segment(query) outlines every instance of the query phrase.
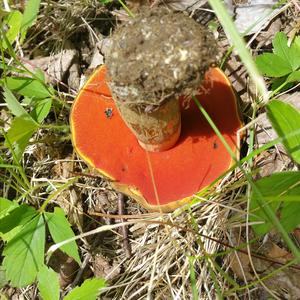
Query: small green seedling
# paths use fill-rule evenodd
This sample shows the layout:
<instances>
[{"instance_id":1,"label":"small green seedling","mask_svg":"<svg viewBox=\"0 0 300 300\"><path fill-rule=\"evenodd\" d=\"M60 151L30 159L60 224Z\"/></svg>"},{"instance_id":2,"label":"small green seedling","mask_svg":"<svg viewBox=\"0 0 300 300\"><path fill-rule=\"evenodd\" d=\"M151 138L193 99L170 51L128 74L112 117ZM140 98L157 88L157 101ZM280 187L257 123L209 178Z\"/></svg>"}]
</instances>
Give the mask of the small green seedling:
<instances>
[{"instance_id":1,"label":"small green seedling","mask_svg":"<svg viewBox=\"0 0 300 300\"><path fill-rule=\"evenodd\" d=\"M265 53L258 55L256 59L256 63L261 73L270 78L272 82L272 91L278 92L283 89L288 87L294 83L300 80L300 36L296 36L290 46L288 44L288 40L286 35L282 32L278 32L275 36L272 43L273 45L273 53Z\"/></svg>"}]
</instances>

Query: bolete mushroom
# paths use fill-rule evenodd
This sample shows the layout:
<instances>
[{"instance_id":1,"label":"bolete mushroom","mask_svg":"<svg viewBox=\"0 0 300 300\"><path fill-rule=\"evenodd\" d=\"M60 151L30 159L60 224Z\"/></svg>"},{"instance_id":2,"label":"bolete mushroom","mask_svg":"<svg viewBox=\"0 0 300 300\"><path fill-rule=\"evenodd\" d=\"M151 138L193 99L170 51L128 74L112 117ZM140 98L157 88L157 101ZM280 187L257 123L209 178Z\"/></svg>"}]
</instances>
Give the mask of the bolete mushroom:
<instances>
[{"instance_id":1,"label":"bolete mushroom","mask_svg":"<svg viewBox=\"0 0 300 300\"><path fill-rule=\"evenodd\" d=\"M126 52L114 51L108 59L108 66L101 66L91 76L74 101L70 118L73 145L81 158L111 181L113 188L132 197L148 210L157 211L171 211L188 202L193 196L211 183L232 166L232 158L192 101L186 106L186 96L192 94L196 96L217 126L233 151L237 151L237 131L241 126L235 93L223 72L217 68L209 68L212 62L212 55L207 55L210 51L214 56L217 52L205 46L202 55L203 69L197 67L196 60L199 45L211 40L205 35L196 39L198 46L193 49L191 53L181 55L193 57L190 65L178 63L180 69L176 71L176 60L180 59L180 53L189 49L179 46L173 47L174 61L172 55L165 57L163 67L156 67L156 62L152 70L159 73L150 74L151 68L146 70L147 76L145 74L145 64L141 58L139 71L131 72L131 66L138 68L139 64L131 60L129 51L127 64L116 64ZM150 114L169 101L178 101L178 109L181 115L181 133L176 143L167 150L156 152L148 152L129 127L121 115L123 102L134 108L135 112L141 111ZM146 13L147 23L142 17L138 21L146 23L150 26L152 13ZM178 35L182 43L189 42L194 33L185 40L179 29ZM163 47L168 52L172 46L160 39ZM166 13L153 15L160 23ZM144 37L149 35L144 27L140 26L144 31L143 44L148 43ZM126 43L121 38L119 46L127 48ZM137 30L133 37L142 42ZM127 78L123 71L119 72L118 67L127 69ZM144 82L136 77L144 73ZM171 79L160 78L157 74L161 77L174 75ZM149 51L145 57L145 61L152 55ZM157 27L153 35L158 35L159 27ZM160 48L159 60L163 60ZM137 122L136 127L145 125ZM137 92L142 97L134 97ZM152 95L158 95L155 101ZM156 51L155 47L151 50Z\"/></svg>"},{"instance_id":2,"label":"bolete mushroom","mask_svg":"<svg viewBox=\"0 0 300 300\"><path fill-rule=\"evenodd\" d=\"M138 16L116 29L111 38L111 47L106 56L106 62L108 73L107 81L118 109L127 125L137 137L141 146L148 151L161 151L166 150L174 146L180 135L181 124L179 98L182 95L190 96L198 89L205 73L215 60L218 53L215 40L210 32L183 13L175 13L161 7L141 9Z\"/></svg>"}]
</instances>

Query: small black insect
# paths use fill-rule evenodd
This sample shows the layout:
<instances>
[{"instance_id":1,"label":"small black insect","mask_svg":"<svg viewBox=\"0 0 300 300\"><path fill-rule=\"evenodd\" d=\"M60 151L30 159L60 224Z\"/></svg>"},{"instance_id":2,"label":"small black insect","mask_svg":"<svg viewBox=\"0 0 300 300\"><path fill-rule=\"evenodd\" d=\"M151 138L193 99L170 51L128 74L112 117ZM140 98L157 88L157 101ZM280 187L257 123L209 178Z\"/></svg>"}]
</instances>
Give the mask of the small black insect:
<instances>
[{"instance_id":1,"label":"small black insect","mask_svg":"<svg viewBox=\"0 0 300 300\"><path fill-rule=\"evenodd\" d=\"M216 149L218 148L218 146L217 142L214 142L213 144L213 148Z\"/></svg>"},{"instance_id":2,"label":"small black insect","mask_svg":"<svg viewBox=\"0 0 300 300\"><path fill-rule=\"evenodd\" d=\"M107 118L110 119L113 115L113 109L111 108L106 108L104 112Z\"/></svg>"}]
</instances>

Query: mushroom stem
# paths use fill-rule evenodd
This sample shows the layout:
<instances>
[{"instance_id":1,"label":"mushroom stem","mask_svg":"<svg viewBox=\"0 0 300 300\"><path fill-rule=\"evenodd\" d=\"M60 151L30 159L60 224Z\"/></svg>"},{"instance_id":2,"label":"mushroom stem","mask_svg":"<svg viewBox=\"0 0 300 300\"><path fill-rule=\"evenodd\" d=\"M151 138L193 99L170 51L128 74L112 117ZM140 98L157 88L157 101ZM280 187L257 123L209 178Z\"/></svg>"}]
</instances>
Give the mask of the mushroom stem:
<instances>
[{"instance_id":1,"label":"mushroom stem","mask_svg":"<svg viewBox=\"0 0 300 300\"><path fill-rule=\"evenodd\" d=\"M156 152L168 150L175 145L180 135L181 127L181 115L179 101L178 99L172 99L152 111L138 111L128 104L115 101L121 116L127 125L137 138L141 147L148 151Z\"/></svg>"}]
</instances>

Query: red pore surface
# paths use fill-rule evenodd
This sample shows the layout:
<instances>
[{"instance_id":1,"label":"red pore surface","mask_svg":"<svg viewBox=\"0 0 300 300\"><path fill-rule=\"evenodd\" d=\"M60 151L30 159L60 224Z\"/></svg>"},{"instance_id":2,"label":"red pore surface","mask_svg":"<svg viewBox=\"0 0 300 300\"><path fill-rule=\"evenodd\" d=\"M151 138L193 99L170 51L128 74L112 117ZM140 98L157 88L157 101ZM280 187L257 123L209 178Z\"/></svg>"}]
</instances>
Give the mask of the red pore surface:
<instances>
[{"instance_id":1,"label":"red pore surface","mask_svg":"<svg viewBox=\"0 0 300 300\"><path fill-rule=\"evenodd\" d=\"M135 137L122 120L113 101L110 96L110 92L105 82L106 67L100 67L93 75L81 91L74 104L71 115L71 125L74 145L81 157L87 161L94 167L108 174L117 181L138 189L150 205L162 205L191 196L199 191L216 179L231 166L231 157L192 100L188 109L182 109L182 130L180 139L172 149L157 153L148 153L140 147ZM235 96L226 77L220 70L215 68L208 71L206 75L206 79L197 97L217 126L233 151L236 151L236 133L241 126ZM151 177L150 165L153 173ZM157 196L154 194L157 189Z\"/></svg>"}]
</instances>

